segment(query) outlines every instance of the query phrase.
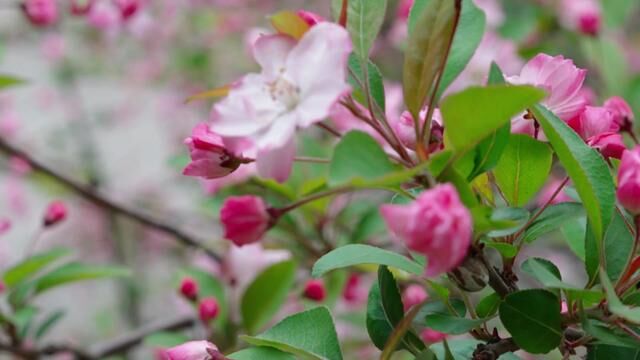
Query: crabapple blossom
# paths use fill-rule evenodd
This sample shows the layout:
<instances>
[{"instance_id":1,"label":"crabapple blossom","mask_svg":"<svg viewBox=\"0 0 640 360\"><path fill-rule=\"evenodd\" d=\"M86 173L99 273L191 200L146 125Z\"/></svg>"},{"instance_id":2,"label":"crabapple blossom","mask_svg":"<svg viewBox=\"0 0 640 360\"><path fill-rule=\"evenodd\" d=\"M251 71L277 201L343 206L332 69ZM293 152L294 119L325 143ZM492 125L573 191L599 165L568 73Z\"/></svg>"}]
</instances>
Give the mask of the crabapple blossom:
<instances>
[{"instance_id":1,"label":"crabapple blossom","mask_svg":"<svg viewBox=\"0 0 640 360\"><path fill-rule=\"evenodd\" d=\"M309 11L303 10L298 10L296 13L299 17L303 19L309 26L313 26L321 22L325 21L323 17L315 13Z\"/></svg>"},{"instance_id":2,"label":"crabapple blossom","mask_svg":"<svg viewBox=\"0 0 640 360\"><path fill-rule=\"evenodd\" d=\"M618 96L613 96L605 101L603 105L606 108L612 111L614 118L614 120L618 125L622 131L630 131L633 124L632 123L634 119L634 115L632 110L628 103L622 98Z\"/></svg>"},{"instance_id":3,"label":"crabapple blossom","mask_svg":"<svg viewBox=\"0 0 640 360\"><path fill-rule=\"evenodd\" d=\"M624 151L618 172L618 181L617 198L621 205L631 213L635 215L640 214L640 146L637 146L633 149Z\"/></svg>"},{"instance_id":4,"label":"crabapple blossom","mask_svg":"<svg viewBox=\"0 0 640 360\"><path fill-rule=\"evenodd\" d=\"M201 123L193 128L191 136L186 139L184 143L188 146L192 160L183 170L183 175L201 177L205 179L213 179L226 176L237 169L241 163L241 159L229 151L225 146L222 138L210 130L207 124Z\"/></svg>"},{"instance_id":5,"label":"crabapple blossom","mask_svg":"<svg viewBox=\"0 0 640 360\"><path fill-rule=\"evenodd\" d=\"M593 148L597 149L605 158L611 158L620 159L623 153L626 149L623 139L621 134L612 132L607 132L599 134L588 139L587 144Z\"/></svg>"},{"instance_id":6,"label":"crabapple blossom","mask_svg":"<svg viewBox=\"0 0 640 360\"><path fill-rule=\"evenodd\" d=\"M243 196L230 197L225 200L220 212L220 219L224 228L224 237L238 246L250 244L259 241L272 224L272 218L262 198L254 196L247 195Z\"/></svg>"},{"instance_id":7,"label":"crabapple blossom","mask_svg":"<svg viewBox=\"0 0 640 360\"><path fill-rule=\"evenodd\" d=\"M412 203L405 205L383 205L380 209L384 220L391 233L404 242L408 248L427 256L428 262L425 274L431 277L450 271L460 264L466 255L471 242L472 228L472 219L469 211L461 202L457 192L451 184L441 184L420 194Z\"/></svg>"},{"instance_id":8,"label":"crabapple blossom","mask_svg":"<svg viewBox=\"0 0 640 360\"><path fill-rule=\"evenodd\" d=\"M560 21L566 28L577 31L587 35L594 36L598 35L602 24L602 11L599 2L596 0L561 0L560 2L559 15Z\"/></svg>"},{"instance_id":9,"label":"crabapple blossom","mask_svg":"<svg viewBox=\"0 0 640 360\"><path fill-rule=\"evenodd\" d=\"M46 26L51 25L58 20L58 10L56 0L25 0L21 5L23 11L28 20L34 25L39 26Z\"/></svg>"},{"instance_id":10,"label":"crabapple blossom","mask_svg":"<svg viewBox=\"0 0 640 360\"><path fill-rule=\"evenodd\" d=\"M586 99L581 95L580 91L586 76L586 70L576 67L571 59L566 59L560 55L554 57L546 54L540 53L525 64L519 75L511 76L506 79L509 83L520 85L527 84L542 88L547 92L547 96L541 103L562 120L568 121L580 113L586 105ZM512 120L512 132L517 133L525 133L533 136L535 131L533 121L522 115Z\"/></svg>"}]
</instances>

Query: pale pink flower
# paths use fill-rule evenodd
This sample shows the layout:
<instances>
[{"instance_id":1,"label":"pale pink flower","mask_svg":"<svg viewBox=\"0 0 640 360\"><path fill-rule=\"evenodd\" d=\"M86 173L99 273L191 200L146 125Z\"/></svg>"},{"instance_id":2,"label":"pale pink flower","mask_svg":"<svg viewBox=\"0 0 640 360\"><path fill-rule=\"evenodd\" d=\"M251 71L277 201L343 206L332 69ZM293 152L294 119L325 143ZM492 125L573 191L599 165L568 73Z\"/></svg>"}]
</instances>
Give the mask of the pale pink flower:
<instances>
[{"instance_id":1,"label":"pale pink flower","mask_svg":"<svg viewBox=\"0 0 640 360\"><path fill-rule=\"evenodd\" d=\"M281 262L291 258L291 253L287 250L276 250L264 249L260 243L246 245L241 247L232 245L226 255L222 267L222 273L227 282L237 291L238 297L261 271L273 264Z\"/></svg>"},{"instance_id":2,"label":"pale pink flower","mask_svg":"<svg viewBox=\"0 0 640 360\"><path fill-rule=\"evenodd\" d=\"M58 62L64 57L65 53L65 38L60 34L57 33L53 34L48 34L43 40L41 46L41 50L46 59L52 62Z\"/></svg>"},{"instance_id":3,"label":"pale pink flower","mask_svg":"<svg viewBox=\"0 0 640 360\"><path fill-rule=\"evenodd\" d=\"M586 35L595 36L599 33L602 23L602 11L599 2L596 0L561 0L558 12L560 23L564 25L566 28L586 34Z\"/></svg>"},{"instance_id":4,"label":"pale pink flower","mask_svg":"<svg viewBox=\"0 0 640 360\"><path fill-rule=\"evenodd\" d=\"M499 0L473 0L474 4L484 12L486 17L486 22L488 26L492 28L496 28L500 26L504 21L505 15Z\"/></svg>"},{"instance_id":5,"label":"pale pink flower","mask_svg":"<svg viewBox=\"0 0 640 360\"><path fill-rule=\"evenodd\" d=\"M413 117L407 110L396 120L391 120L391 126L394 131L403 145L410 149L415 150L417 145L415 127ZM425 145L430 147L430 153L439 150L443 144L443 121L439 109L435 109L432 114L431 131L431 137L424 140L426 141ZM420 113L420 119L419 124L421 129L424 124L427 113L427 109L425 107Z\"/></svg>"},{"instance_id":6,"label":"pale pink flower","mask_svg":"<svg viewBox=\"0 0 640 360\"><path fill-rule=\"evenodd\" d=\"M22 158L17 156L12 156L9 160L9 166L11 170L12 173L16 175L23 176L29 174L32 170L32 168L29 162L28 162Z\"/></svg>"},{"instance_id":7,"label":"pale pink flower","mask_svg":"<svg viewBox=\"0 0 640 360\"><path fill-rule=\"evenodd\" d=\"M423 341L430 344L439 342L443 340L447 337L447 334L439 332L435 330L429 328L425 328L420 334L420 338L421 337Z\"/></svg>"},{"instance_id":8,"label":"pale pink flower","mask_svg":"<svg viewBox=\"0 0 640 360\"><path fill-rule=\"evenodd\" d=\"M617 198L620 204L631 213L634 215L640 214L640 146L636 146L634 149L624 151L618 172L618 181Z\"/></svg>"},{"instance_id":9,"label":"pale pink flower","mask_svg":"<svg viewBox=\"0 0 640 360\"><path fill-rule=\"evenodd\" d=\"M186 139L184 143L188 146L190 153L191 161L183 170L183 175L201 177L205 179L213 179L223 177L233 172L241 165L241 159L226 149L222 138L210 130L207 124L201 123L193 128L191 136Z\"/></svg>"},{"instance_id":10,"label":"pale pink flower","mask_svg":"<svg viewBox=\"0 0 640 360\"><path fill-rule=\"evenodd\" d=\"M51 25L58 20L58 10L56 0L25 0L21 5L23 11L28 20L34 25L39 26L46 26Z\"/></svg>"},{"instance_id":11,"label":"pale pink flower","mask_svg":"<svg viewBox=\"0 0 640 360\"><path fill-rule=\"evenodd\" d=\"M328 117L332 105L350 88L346 82L346 65L351 46L349 36L345 29L335 24L324 22L312 27L297 44L291 37L280 35L263 36L254 43L254 57L263 69L260 74L248 74L232 87L228 96L213 107L211 118L213 131L225 138L246 138L252 140L257 150L257 164L259 170L271 167L276 159L282 166L290 168L295 151L294 134L297 129L308 127Z\"/></svg>"},{"instance_id":12,"label":"pale pink flower","mask_svg":"<svg viewBox=\"0 0 640 360\"><path fill-rule=\"evenodd\" d=\"M243 196L234 196L226 199L220 211L220 220L224 228L224 238L230 240L237 246L241 246L253 243L259 241L272 224L272 218L267 207L262 198L256 196L247 195Z\"/></svg>"},{"instance_id":13,"label":"pale pink flower","mask_svg":"<svg viewBox=\"0 0 640 360\"><path fill-rule=\"evenodd\" d=\"M204 360L210 357L211 352L219 350L216 346L208 341L203 340L201 341L192 341L161 351L160 354L162 360Z\"/></svg>"},{"instance_id":14,"label":"pale pink flower","mask_svg":"<svg viewBox=\"0 0 640 360\"><path fill-rule=\"evenodd\" d=\"M92 26L100 30L114 30L119 27L121 20L119 9L111 1L103 0L99 0L94 4L92 5L87 17L88 23Z\"/></svg>"},{"instance_id":15,"label":"pale pink flower","mask_svg":"<svg viewBox=\"0 0 640 360\"><path fill-rule=\"evenodd\" d=\"M568 121L580 113L586 105L586 100L580 93L586 74L586 70L576 67L571 59L565 59L562 55L553 57L546 54L539 54L525 64L520 74L506 78L509 83L521 85L526 84L532 85L542 88L547 92L547 96L541 103L562 120ZM525 133L534 136L534 122L522 115L512 120L512 132L517 133Z\"/></svg>"},{"instance_id":16,"label":"pale pink flower","mask_svg":"<svg viewBox=\"0 0 640 360\"><path fill-rule=\"evenodd\" d=\"M404 291L402 295L402 300L405 311L409 310L412 307L421 303L427 299L428 295L422 286L415 284L410 284Z\"/></svg>"},{"instance_id":17,"label":"pale pink flower","mask_svg":"<svg viewBox=\"0 0 640 360\"><path fill-rule=\"evenodd\" d=\"M461 202L455 188L450 184L441 184L420 194L412 203L405 205L395 205L387 204L380 207L383 218L391 232L410 249L427 256L427 266L425 274L431 278L454 269L466 256L472 237L472 219L469 211Z\"/></svg>"}]
</instances>

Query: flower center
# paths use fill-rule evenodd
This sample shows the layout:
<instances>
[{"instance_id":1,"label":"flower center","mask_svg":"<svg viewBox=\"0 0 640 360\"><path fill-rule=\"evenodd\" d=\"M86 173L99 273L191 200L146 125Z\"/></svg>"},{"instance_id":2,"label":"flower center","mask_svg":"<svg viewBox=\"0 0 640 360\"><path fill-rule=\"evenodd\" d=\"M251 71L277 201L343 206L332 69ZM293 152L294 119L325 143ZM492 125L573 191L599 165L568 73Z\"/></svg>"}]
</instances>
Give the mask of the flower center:
<instances>
[{"instance_id":1,"label":"flower center","mask_svg":"<svg viewBox=\"0 0 640 360\"><path fill-rule=\"evenodd\" d=\"M270 95L273 100L278 102L282 104L289 110L293 109L299 102L299 88L290 82L282 76L280 76L274 81L268 84L268 90Z\"/></svg>"}]
</instances>

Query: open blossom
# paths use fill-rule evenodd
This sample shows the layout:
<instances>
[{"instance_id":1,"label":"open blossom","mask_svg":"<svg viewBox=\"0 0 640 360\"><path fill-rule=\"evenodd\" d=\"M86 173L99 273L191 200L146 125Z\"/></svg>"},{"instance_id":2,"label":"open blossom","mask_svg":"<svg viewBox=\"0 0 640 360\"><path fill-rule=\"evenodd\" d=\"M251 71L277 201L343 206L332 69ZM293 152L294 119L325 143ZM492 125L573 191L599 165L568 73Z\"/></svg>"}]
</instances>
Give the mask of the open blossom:
<instances>
[{"instance_id":1,"label":"open blossom","mask_svg":"<svg viewBox=\"0 0 640 360\"><path fill-rule=\"evenodd\" d=\"M226 149L222 138L211 131L207 124L202 123L193 128L191 137L187 138L185 142L189 149L192 162L187 165L183 171L183 175L201 177L205 179L213 179L225 176L236 170L240 166L241 162L239 158Z\"/></svg>"},{"instance_id":2,"label":"open blossom","mask_svg":"<svg viewBox=\"0 0 640 360\"><path fill-rule=\"evenodd\" d=\"M220 219L224 228L224 237L238 246L241 246L259 241L271 225L272 220L264 201L259 197L248 195L244 196L230 197L225 200L220 212Z\"/></svg>"},{"instance_id":3,"label":"open blossom","mask_svg":"<svg viewBox=\"0 0 640 360\"><path fill-rule=\"evenodd\" d=\"M577 31L587 35L594 36L598 34L600 30L602 21L602 12L598 0L561 0L560 3L559 11L560 22L569 29Z\"/></svg>"},{"instance_id":4,"label":"open blossom","mask_svg":"<svg viewBox=\"0 0 640 360\"><path fill-rule=\"evenodd\" d=\"M25 0L21 6L23 11L27 18L33 25L40 26L47 26L55 23L58 19L58 10L56 0Z\"/></svg>"},{"instance_id":5,"label":"open blossom","mask_svg":"<svg viewBox=\"0 0 640 360\"><path fill-rule=\"evenodd\" d=\"M211 118L213 131L224 138L246 138L253 142L257 151L256 161L259 171L277 165L290 168L295 151L294 134L297 129L307 127L326 118L332 106L349 88L346 82L346 67L348 55L351 50L351 44L348 33L340 26L325 21L314 26L296 43L294 39L284 35L264 35L254 43L254 57L262 69L261 73L246 75L232 87L227 97L213 107Z\"/></svg>"},{"instance_id":6,"label":"open blossom","mask_svg":"<svg viewBox=\"0 0 640 360\"><path fill-rule=\"evenodd\" d=\"M617 198L621 205L631 213L635 215L640 214L640 146L636 146L634 149L624 151L621 161L618 173L618 181Z\"/></svg>"},{"instance_id":7,"label":"open blossom","mask_svg":"<svg viewBox=\"0 0 640 360\"><path fill-rule=\"evenodd\" d=\"M507 77L509 83L521 85L528 84L542 88L547 92L547 96L541 103L562 120L568 121L580 113L586 105L586 100L580 92L586 76L586 70L576 67L571 59L566 59L561 55L553 57L546 54L539 54L526 63L519 75ZM525 133L534 136L534 122L522 115L514 119L512 123L512 131L516 133Z\"/></svg>"},{"instance_id":8,"label":"open blossom","mask_svg":"<svg viewBox=\"0 0 640 360\"><path fill-rule=\"evenodd\" d=\"M461 263L467 253L472 238L472 219L469 211L461 202L455 188L450 184L442 184L423 192L412 203L405 205L383 205L380 210L387 226L393 234L404 242L409 249L425 255L427 259L426 275L432 277L436 276L451 270Z\"/></svg>"},{"instance_id":9,"label":"open blossom","mask_svg":"<svg viewBox=\"0 0 640 360\"><path fill-rule=\"evenodd\" d=\"M201 360L209 358L211 352L219 350L214 344L203 340L201 341L192 341L161 351L160 354L162 360Z\"/></svg>"}]
</instances>

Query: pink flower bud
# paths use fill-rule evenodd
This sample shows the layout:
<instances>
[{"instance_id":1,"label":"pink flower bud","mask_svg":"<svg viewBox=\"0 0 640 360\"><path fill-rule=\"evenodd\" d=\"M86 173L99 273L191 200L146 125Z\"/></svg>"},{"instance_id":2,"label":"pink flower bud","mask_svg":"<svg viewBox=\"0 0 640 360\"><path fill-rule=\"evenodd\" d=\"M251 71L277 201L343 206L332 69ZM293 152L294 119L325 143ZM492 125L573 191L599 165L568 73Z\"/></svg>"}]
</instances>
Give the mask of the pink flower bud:
<instances>
[{"instance_id":1,"label":"pink flower bud","mask_svg":"<svg viewBox=\"0 0 640 360\"><path fill-rule=\"evenodd\" d=\"M403 20L407 20L410 14L411 9L413 6L415 0L400 0L397 10L396 15L399 19Z\"/></svg>"},{"instance_id":2,"label":"pink flower bud","mask_svg":"<svg viewBox=\"0 0 640 360\"><path fill-rule=\"evenodd\" d=\"M296 13L299 17L303 19L310 27L322 22L326 20L321 16L315 13L309 11L303 10L298 10Z\"/></svg>"},{"instance_id":3,"label":"pink flower bud","mask_svg":"<svg viewBox=\"0 0 640 360\"><path fill-rule=\"evenodd\" d=\"M443 340L447 337L447 334L442 333L429 328L427 328L422 331L420 335L423 341L430 344L439 342Z\"/></svg>"},{"instance_id":4,"label":"pink flower bud","mask_svg":"<svg viewBox=\"0 0 640 360\"><path fill-rule=\"evenodd\" d=\"M394 235L405 243L408 248L419 253L424 254L427 258L426 276L433 277L449 271L453 269L462 262L467 253L472 238L472 220L470 212L461 202L455 188L450 184L442 184L421 193L415 201L406 205L383 205L380 209L387 226Z\"/></svg>"},{"instance_id":5,"label":"pink flower bud","mask_svg":"<svg viewBox=\"0 0 640 360\"><path fill-rule=\"evenodd\" d=\"M421 303L426 300L428 296L426 292L422 286L416 284L412 284L407 287L403 293L402 298L405 311L406 311L412 307Z\"/></svg>"},{"instance_id":6,"label":"pink flower bud","mask_svg":"<svg viewBox=\"0 0 640 360\"><path fill-rule=\"evenodd\" d=\"M46 26L51 25L58 20L58 14L57 5L55 0L25 0L21 6L23 11L27 18L33 25L40 26Z\"/></svg>"},{"instance_id":7,"label":"pink flower bud","mask_svg":"<svg viewBox=\"0 0 640 360\"><path fill-rule=\"evenodd\" d=\"M610 132L604 133L589 138L587 142L589 146L596 149L606 158L611 158L620 159L623 153L626 149L623 139L621 134Z\"/></svg>"},{"instance_id":8,"label":"pink flower bud","mask_svg":"<svg viewBox=\"0 0 640 360\"><path fill-rule=\"evenodd\" d=\"M72 14L78 16L82 16L88 14L94 2L94 0L71 0L71 8L70 10Z\"/></svg>"},{"instance_id":9,"label":"pink flower bud","mask_svg":"<svg viewBox=\"0 0 640 360\"><path fill-rule=\"evenodd\" d=\"M201 340L203 341L192 341L161 351L160 355L162 360L201 360L209 358L210 353L219 349L213 344L207 341Z\"/></svg>"},{"instance_id":10,"label":"pink flower bud","mask_svg":"<svg viewBox=\"0 0 640 360\"><path fill-rule=\"evenodd\" d=\"M586 35L595 36L599 33L602 21L602 11L597 0L561 0L560 3L559 14L560 22L567 28L578 31Z\"/></svg>"},{"instance_id":11,"label":"pink flower bud","mask_svg":"<svg viewBox=\"0 0 640 360\"><path fill-rule=\"evenodd\" d=\"M345 285L342 296L348 302L358 302L361 296L360 285L361 282L360 275L354 273L349 276Z\"/></svg>"},{"instance_id":12,"label":"pink flower bud","mask_svg":"<svg viewBox=\"0 0 640 360\"><path fill-rule=\"evenodd\" d=\"M119 9L123 20L127 20L137 13L141 6L141 0L115 0L115 3Z\"/></svg>"},{"instance_id":13,"label":"pink flower bud","mask_svg":"<svg viewBox=\"0 0 640 360\"><path fill-rule=\"evenodd\" d=\"M400 140L405 146L413 150L416 150L416 135L413 117L407 110L401 114L400 118L392 122L392 127ZM442 117L439 109L435 109L432 115L431 130L431 137L425 145L430 145L430 152L433 152L439 149L443 142L443 138ZM425 109L420 112L420 120L419 124L421 128L425 122L425 118L427 114L427 109Z\"/></svg>"},{"instance_id":14,"label":"pink flower bud","mask_svg":"<svg viewBox=\"0 0 640 360\"><path fill-rule=\"evenodd\" d=\"M65 204L61 201L52 201L48 206L45 213L44 220L44 226L49 227L54 225L62 221L66 218L67 214L67 209Z\"/></svg>"},{"instance_id":15,"label":"pink flower bud","mask_svg":"<svg viewBox=\"0 0 640 360\"><path fill-rule=\"evenodd\" d=\"M304 297L317 302L321 302L325 299L326 295L326 290L324 284L321 280L317 279L313 279L308 281L305 286L304 293Z\"/></svg>"},{"instance_id":16,"label":"pink flower bud","mask_svg":"<svg viewBox=\"0 0 640 360\"><path fill-rule=\"evenodd\" d=\"M260 197L247 195L245 196L229 197L225 201L220 212L220 217L224 230L224 237L238 246L241 246L257 242L261 239L265 232L270 228L272 219L264 202Z\"/></svg>"},{"instance_id":17,"label":"pink flower bud","mask_svg":"<svg viewBox=\"0 0 640 360\"><path fill-rule=\"evenodd\" d=\"M201 177L205 179L213 179L223 177L233 172L239 167L241 163L240 159L235 156L225 148L222 138L216 134L212 132L206 124L201 123L193 128L191 137L187 138L185 142L189 149L192 161L187 165L183 171L183 175Z\"/></svg>"},{"instance_id":18,"label":"pink flower bud","mask_svg":"<svg viewBox=\"0 0 640 360\"><path fill-rule=\"evenodd\" d=\"M208 297L201 300L198 306L198 311L200 320L205 324L216 318L219 312L219 307L218 303L216 299L212 297Z\"/></svg>"},{"instance_id":19,"label":"pink flower bud","mask_svg":"<svg viewBox=\"0 0 640 360\"><path fill-rule=\"evenodd\" d=\"M578 29L583 33L588 35L595 36L599 33L601 25L601 14L594 12L590 13L585 13L580 16L578 22Z\"/></svg>"},{"instance_id":20,"label":"pink flower bud","mask_svg":"<svg viewBox=\"0 0 640 360\"><path fill-rule=\"evenodd\" d=\"M626 131L631 131L632 123L634 119L634 115L632 110L628 103L622 98L617 96L615 96L608 99L604 102L604 107L612 111L614 117L614 121L617 123L621 130Z\"/></svg>"},{"instance_id":21,"label":"pink flower bud","mask_svg":"<svg viewBox=\"0 0 640 360\"><path fill-rule=\"evenodd\" d=\"M193 301L197 298L198 294L198 285L196 281L192 278L190 277L185 277L182 281L180 285L180 293L186 298Z\"/></svg>"},{"instance_id":22,"label":"pink flower bud","mask_svg":"<svg viewBox=\"0 0 640 360\"><path fill-rule=\"evenodd\" d=\"M618 173L618 181L617 198L621 205L631 213L631 214L636 215L640 214L640 146L636 146L634 149L624 151L621 161Z\"/></svg>"},{"instance_id":23,"label":"pink flower bud","mask_svg":"<svg viewBox=\"0 0 640 360\"><path fill-rule=\"evenodd\" d=\"M11 222L10 220L5 218L1 218L0 221L0 235L2 235L8 232L11 228Z\"/></svg>"}]
</instances>

